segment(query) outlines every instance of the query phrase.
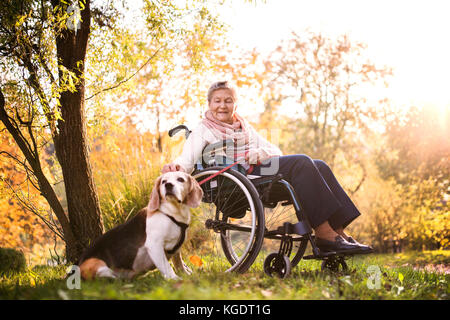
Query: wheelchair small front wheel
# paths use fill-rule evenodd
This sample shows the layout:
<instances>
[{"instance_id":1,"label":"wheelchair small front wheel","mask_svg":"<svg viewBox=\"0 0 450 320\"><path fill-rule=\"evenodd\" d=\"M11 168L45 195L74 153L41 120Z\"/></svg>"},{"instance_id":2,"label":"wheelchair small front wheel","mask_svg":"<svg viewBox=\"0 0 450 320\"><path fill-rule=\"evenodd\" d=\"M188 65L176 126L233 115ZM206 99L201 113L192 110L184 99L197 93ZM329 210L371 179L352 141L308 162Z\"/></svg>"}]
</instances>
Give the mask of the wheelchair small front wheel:
<instances>
[{"instance_id":1,"label":"wheelchair small front wheel","mask_svg":"<svg viewBox=\"0 0 450 320\"><path fill-rule=\"evenodd\" d=\"M282 279L287 278L291 273L292 268L291 267L291 263L288 257L284 255L281 255L277 253L270 253L264 261L264 272L271 277L275 275Z\"/></svg>"},{"instance_id":2,"label":"wheelchair small front wheel","mask_svg":"<svg viewBox=\"0 0 450 320\"><path fill-rule=\"evenodd\" d=\"M348 268L347 264L342 256L334 256L326 258L322 261L321 267L322 271L326 271L337 272L341 271L344 272L348 270Z\"/></svg>"},{"instance_id":3,"label":"wheelchair small front wheel","mask_svg":"<svg viewBox=\"0 0 450 320\"><path fill-rule=\"evenodd\" d=\"M284 205L280 202L274 208L265 207L265 224L266 228L269 232L277 229L287 222L293 224L298 223L298 219L294 208L292 204L288 205ZM295 268L302 258L306 250L309 241L307 237L295 234L291 234L292 242L292 249L289 253L285 253L290 259L292 268ZM280 246L281 236L276 237L265 237L261 252L264 254L277 250Z\"/></svg>"}]
</instances>

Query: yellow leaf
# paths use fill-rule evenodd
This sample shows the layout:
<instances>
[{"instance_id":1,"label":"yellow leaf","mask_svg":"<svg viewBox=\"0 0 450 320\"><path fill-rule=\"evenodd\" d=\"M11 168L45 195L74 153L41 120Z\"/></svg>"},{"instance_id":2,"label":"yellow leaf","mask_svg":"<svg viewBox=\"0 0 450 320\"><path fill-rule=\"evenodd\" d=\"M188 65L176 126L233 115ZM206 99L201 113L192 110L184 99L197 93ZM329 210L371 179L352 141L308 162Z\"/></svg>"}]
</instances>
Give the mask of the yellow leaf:
<instances>
[{"instance_id":1,"label":"yellow leaf","mask_svg":"<svg viewBox=\"0 0 450 320\"><path fill-rule=\"evenodd\" d=\"M191 256L190 255L190 259L189 257L191 263L195 266L199 267L203 265L203 262L201 258L195 255Z\"/></svg>"},{"instance_id":2,"label":"yellow leaf","mask_svg":"<svg viewBox=\"0 0 450 320\"><path fill-rule=\"evenodd\" d=\"M15 25L16 27L20 27L24 22L27 17L27 15L22 15L24 16L20 16L19 20L17 21Z\"/></svg>"}]
</instances>

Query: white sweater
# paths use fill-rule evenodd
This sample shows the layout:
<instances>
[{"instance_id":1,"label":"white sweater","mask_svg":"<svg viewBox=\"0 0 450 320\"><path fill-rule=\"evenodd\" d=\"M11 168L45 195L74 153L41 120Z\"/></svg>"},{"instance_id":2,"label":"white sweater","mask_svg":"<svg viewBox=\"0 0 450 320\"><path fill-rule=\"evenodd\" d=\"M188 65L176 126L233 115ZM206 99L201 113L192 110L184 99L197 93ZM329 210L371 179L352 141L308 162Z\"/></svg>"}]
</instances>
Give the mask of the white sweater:
<instances>
[{"instance_id":1,"label":"white sweater","mask_svg":"<svg viewBox=\"0 0 450 320\"><path fill-rule=\"evenodd\" d=\"M222 138L216 134L201 122L200 122L198 126L191 132L183 147L182 153L172 162L183 167L187 173L192 173L194 166L202 157L202 152L206 145L218 142L222 140ZM249 126L249 139L248 148L250 152L249 164L256 164L258 160L263 161L274 156L281 156L282 154L281 150L276 146L268 141L258 133L256 131L252 126ZM243 158L243 156L237 158L238 161Z\"/></svg>"}]
</instances>

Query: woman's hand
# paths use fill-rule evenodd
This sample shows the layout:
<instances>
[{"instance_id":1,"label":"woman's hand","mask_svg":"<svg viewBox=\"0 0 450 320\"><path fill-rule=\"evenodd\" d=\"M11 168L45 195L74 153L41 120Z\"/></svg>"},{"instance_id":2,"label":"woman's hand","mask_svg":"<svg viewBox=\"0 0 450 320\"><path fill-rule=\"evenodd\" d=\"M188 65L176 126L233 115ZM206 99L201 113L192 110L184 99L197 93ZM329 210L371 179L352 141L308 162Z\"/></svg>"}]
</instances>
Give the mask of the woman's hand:
<instances>
[{"instance_id":1,"label":"woman's hand","mask_svg":"<svg viewBox=\"0 0 450 320\"><path fill-rule=\"evenodd\" d=\"M162 171L163 174L167 172L180 171L185 172L185 170L181 165L173 163L171 163L163 166Z\"/></svg>"},{"instance_id":2,"label":"woman's hand","mask_svg":"<svg viewBox=\"0 0 450 320\"><path fill-rule=\"evenodd\" d=\"M245 161L250 164L256 164L261 161L261 150L259 149L252 149L248 151L245 156Z\"/></svg>"}]
</instances>

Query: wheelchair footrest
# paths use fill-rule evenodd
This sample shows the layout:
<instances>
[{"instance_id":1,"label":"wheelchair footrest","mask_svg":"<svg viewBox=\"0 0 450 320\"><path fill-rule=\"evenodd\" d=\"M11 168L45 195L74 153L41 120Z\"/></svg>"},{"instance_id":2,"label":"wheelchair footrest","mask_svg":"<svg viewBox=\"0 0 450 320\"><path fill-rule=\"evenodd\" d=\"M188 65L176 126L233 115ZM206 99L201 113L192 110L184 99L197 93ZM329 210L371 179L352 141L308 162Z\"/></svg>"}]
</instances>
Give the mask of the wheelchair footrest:
<instances>
[{"instance_id":1,"label":"wheelchair footrest","mask_svg":"<svg viewBox=\"0 0 450 320\"><path fill-rule=\"evenodd\" d=\"M351 257L358 254L359 253L352 253L336 252L332 251L334 252L321 252L320 254L316 255L312 255L304 256L303 259L307 260L318 259L316 260L321 260L326 259L331 257L342 258L346 258Z\"/></svg>"},{"instance_id":2,"label":"wheelchair footrest","mask_svg":"<svg viewBox=\"0 0 450 320\"><path fill-rule=\"evenodd\" d=\"M310 231L312 231L308 224L302 221L299 222L295 224L290 223L286 223L278 228L277 231L282 234L284 233L287 234L296 234L302 236L312 232Z\"/></svg>"},{"instance_id":3,"label":"wheelchair footrest","mask_svg":"<svg viewBox=\"0 0 450 320\"><path fill-rule=\"evenodd\" d=\"M335 252L322 252L318 255L308 255L303 257L303 259L307 260L318 259L322 259L327 258L329 257L339 255Z\"/></svg>"}]
</instances>

